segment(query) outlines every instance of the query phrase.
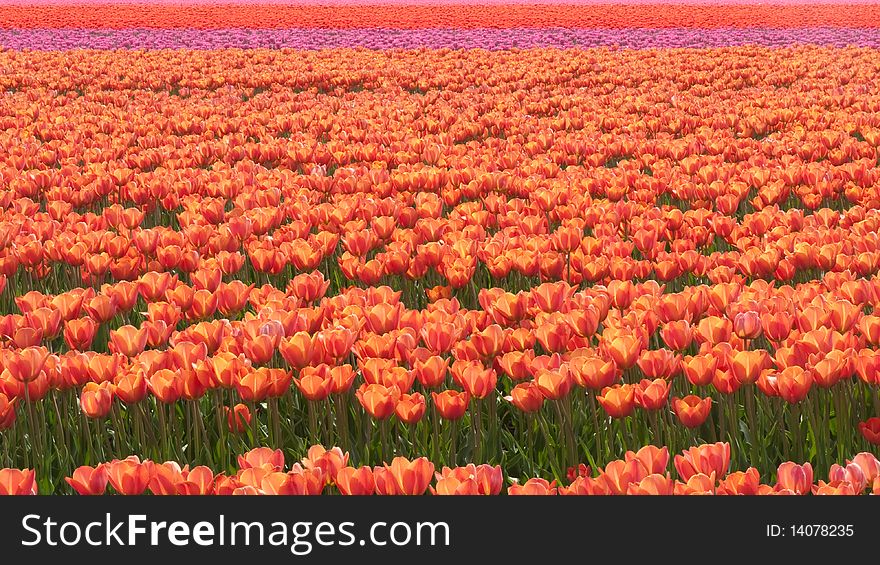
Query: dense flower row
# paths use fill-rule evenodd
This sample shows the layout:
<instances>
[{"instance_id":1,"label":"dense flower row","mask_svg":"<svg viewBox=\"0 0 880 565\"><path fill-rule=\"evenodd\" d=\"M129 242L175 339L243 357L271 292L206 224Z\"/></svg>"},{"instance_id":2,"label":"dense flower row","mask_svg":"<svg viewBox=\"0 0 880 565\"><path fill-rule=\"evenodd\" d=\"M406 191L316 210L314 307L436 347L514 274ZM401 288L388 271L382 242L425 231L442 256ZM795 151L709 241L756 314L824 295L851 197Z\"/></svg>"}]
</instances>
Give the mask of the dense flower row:
<instances>
[{"instance_id":1,"label":"dense flower row","mask_svg":"<svg viewBox=\"0 0 880 565\"><path fill-rule=\"evenodd\" d=\"M412 6L422 5L433 6L486 5L526 5L531 6L560 5L570 6L587 5L606 5L613 4L651 7L659 5L696 5L703 6L746 5L751 6L757 4L779 6L804 4L803 0L616 0L612 3L608 0L187 0L187 5L217 6L224 5L252 6L273 5L308 6L395 6L399 5ZM147 4L180 6L181 0L96 0L0 0L0 6L13 6L17 5L34 6L74 6ZM877 0L810 0L808 4L817 6L832 5L843 5L874 4Z\"/></svg>"},{"instance_id":2,"label":"dense flower row","mask_svg":"<svg viewBox=\"0 0 880 565\"><path fill-rule=\"evenodd\" d=\"M630 447L652 443L676 451L702 441L731 443L737 469L752 465L767 477L784 460L808 461L822 468L880 443L880 277L880 154L880 99L872 88L880 57L875 49L739 49L694 51L274 51L0 53L4 97L0 120L0 433L3 466L36 469L41 491L52 491L75 466L137 453L154 461L177 460L229 473L233 454L258 445L295 450L319 441L339 445L364 465L427 453L437 465L499 464L516 476L563 477L566 466L614 459Z\"/></svg>"},{"instance_id":3,"label":"dense flower row","mask_svg":"<svg viewBox=\"0 0 880 565\"><path fill-rule=\"evenodd\" d=\"M473 29L486 28L676 28L684 26L693 28L762 27L785 28L821 27L878 27L880 23L880 5L866 4L731 5L689 5L685 4L631 5L611 2L607 5L544 5L537 9L528 5L420 5L372 6L367 9L357 5L317 6L279 5L255 7L235 4L173 6L148 4L142 5L65 5L5 6L0 13L0 28L15 29L40 28L93 28L120 29L144 27L161 29L174 28L211 29L238 28L329 28L342 29L383 27L406 29L441 28Z\"/></svg>"},{"instance_id":4,"label":"dense flower row","mask_svg":"<svg viewBox=\"0 0 880 565\"><path fill-rule=\"evenodd\" d=\"M168 49L274 48L317 49L361 47L371 49L449 48L454 49L506 49L544 47L567 48L615 47L625 49L684 48L708 48L743 45L757 45L769 47L786 47L808 44L842 47L851 46L880 48L880 30L873 28L812 27L783 29L769 28L729 28L707 29L685 28L653 29L572 29L560 28L460 29L440 28L409 30L376 28L354 29L221 29L202 30L182 29L54 29L0 30L0 46L11 49L55 50L60 49Z\"/></svg>"},{"instance_id":5,"label":"dense flower row","mask_svg":"<svg viewBox=\"0 0 880 565\"><path fill-rule=\"evenodd\" d=\"M501 467L484 464L437 468L428 458L395 457L389 465L353 467L349 465L349 454L336 447L329 449L314 444L303 459L286 469L284 453L279 449L257 448L237 457L238 470L233 474L216 473L206 466L191 467L171 461L160 464L133 456L91 466L80 466L65 481L79 495L104 495L110 486L117 495L140 495L148 492L154 495L317 495L323 494L366 495L498 495L504 490L505 480ZM674 479L669 472L669 451L666 447L646 446L636 452L628 451L623 459L610 462L594 477L584 464L568 469L568 486L557 486L557 480L530 478L524 481L508 477L507 495L858 495L868 492L880 495L880 461L871 453L861 452L843 465L831 465L827 481L815 479L812 465L784 462L777 468L775 484L762 483L760 474L753 466L744 471L730 471L730 444L716 443L692 447L675 456L673 462L678 478ZM34 470L0 469L0 495L34 495L38 493Z\"/></svg>"}]
</instances>

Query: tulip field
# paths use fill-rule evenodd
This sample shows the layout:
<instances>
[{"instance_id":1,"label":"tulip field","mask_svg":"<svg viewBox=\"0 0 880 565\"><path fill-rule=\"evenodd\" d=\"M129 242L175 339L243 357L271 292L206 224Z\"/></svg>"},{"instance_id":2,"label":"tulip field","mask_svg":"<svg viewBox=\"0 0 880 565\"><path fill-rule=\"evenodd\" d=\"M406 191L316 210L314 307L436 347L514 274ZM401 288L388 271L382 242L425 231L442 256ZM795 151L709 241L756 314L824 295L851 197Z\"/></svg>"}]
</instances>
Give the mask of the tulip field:
<instances>
[{"instance_id":1,"label":"tulip field","mask_svg":"<svg viewBox=\"0 0 880 565\"><path fill-rule=\"evenodd\" d=\"M880 494L880 3L651 3L406 1L263 3L4 0L0 10L0 494Z\"/></svg>"}]
</instances>

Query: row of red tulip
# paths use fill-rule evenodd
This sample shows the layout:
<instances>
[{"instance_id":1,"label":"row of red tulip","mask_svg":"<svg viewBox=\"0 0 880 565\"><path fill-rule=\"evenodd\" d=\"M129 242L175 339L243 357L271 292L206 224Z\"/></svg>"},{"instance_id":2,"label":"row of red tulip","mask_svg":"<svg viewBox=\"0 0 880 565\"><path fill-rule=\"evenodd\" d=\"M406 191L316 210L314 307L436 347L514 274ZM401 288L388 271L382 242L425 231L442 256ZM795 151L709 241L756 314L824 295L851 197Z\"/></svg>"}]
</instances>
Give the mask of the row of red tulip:
<instances>
[{"instance_id":1,"label":"row of red tulip","mask_svg":"<svg viewBox=\"0 0 880 565\"><path fill-rule=\"evenodd\" d=\"M281 29L313 28L330 30L372 28L384 28L394 30L447 28L463 30L534 28L623 29L712 28L875 28L880 26L880 9L871 2L741 3L713 2L657 2L652 4L623 2L537 2L539 9L525 2L437 2L373 3L366 11L360 3L329 2L267 3L256 10L248 4L223 2L187 4L182 3L150 4L139 2L104 3L72 2L7 6L0 18L0 27L18 29L44 28L135 29Z\"/></svg>"},{"instance_id":2,"label":"row of red tulip","mask_svg":"<svg viewBox=\"0 0 880 565\"><path fill-rule=\"evenodd\" d=\"M160 464L134 456L97 465L79 467L66 480L75 492L84 495L106 494L108 483L117 494L138 495L148 491L155 495L318 495L332 490L345 495L420 495L429 492L439 495L498 495L503 489L504 477L500 466L470 464L435 472L435 466L425 457L414 458L395 457L390 464L374 467L349 465L349 455L337 447L327 450L318 444L310 448L306 457L285 470L285 457L281 450L256 448L238 457L239 471L234 475L216 474L204 466L190 468L171 461ZM730 472L730 444L716 443L693 447L675 456L673 463L679 478L674 480L668 472L669 453L666 447L647 446L636 452L628 451L623 459L610 462L593 477L585 465L569 469L569 485L558 487L556 482L540 478L531 478L522 483L512 477L506 492L511 495L672 495L717 494L721 495L802 494L857 495L869 491L880 495L880 461L868 452L859 453L844 466L834 464L829 471L828 481L815 482L812 465L786 462L778 466L776 484L762 484L757 468ZM0 473L0 494L37 494L34 472L30 470L2 469Z\"/></svg>"}]
</instances>

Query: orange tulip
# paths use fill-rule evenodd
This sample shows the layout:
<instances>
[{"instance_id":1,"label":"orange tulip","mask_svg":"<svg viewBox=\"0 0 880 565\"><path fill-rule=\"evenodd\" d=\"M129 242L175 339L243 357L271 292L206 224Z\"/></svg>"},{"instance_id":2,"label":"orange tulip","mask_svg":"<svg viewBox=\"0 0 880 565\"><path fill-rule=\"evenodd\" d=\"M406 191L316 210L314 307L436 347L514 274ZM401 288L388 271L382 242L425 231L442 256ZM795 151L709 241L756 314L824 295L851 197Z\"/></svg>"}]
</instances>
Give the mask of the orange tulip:
<instances>
[{"instance_id":1,"label":"orange tulip","mask_svg":"<svg viewBox=\"0 0 880 565\"><path fill-rule=\"evenodd\" d=\"M49 356L49 351L43 347L32 346L16 351L11 351L6 353L5 364L5 368L14 379L23 383L27 383L36 380L41 374Z\"/></svg>"},{"instance_id":2,"label":"orange tulip","mask_svg":"<svg viewBox=\"0 0 880 565\"><path fill-rule=\"evenodd\" d=\"M438 393L432 391L432 399L439 415L446 420L457 420L463 417L468 407L470 396L467 391L461 392L449 389Z\"/></svg>"},{"instance_id":3,"label":"orange tulip","mask_svg":"<svg viewBox=\"0 0 880 565\"><path fill-rule=\"evenodd\" d=\"M227 421L227 427L230 432L236 434L242 434L247 430L251 423L252 416L250 410L246 405L240 403L235 405L231 410L229 407L224 407Z\"/></svg>"},{"instance_id":4,"label":"orange tulip","mask_svg":"<svg viewBox=\"0 0 880 565\"><path fill-rule=\"evenodd\" d=\"M796 366L791 366L776 374L776 385L780 396L790 403L795 404L805 399L813 383L812 374L800 367Z\"/></svg>"},{"instance_id":5,"label":"orange tulip","mask_svg":"<svg viewBox=\"0 0 880 565\"><path fill-rule=\"evenodd\" d=\"M91 294L95 292L90 288L88 290L79 288L68 292L56 295L51 302L51 307L58 311L61 315L61 319L65 322L75 319L80 315L84 299L88 297L90 300Z\"/></svg>"},{"instance_id":6,"label":"orange tulip","mask_svg":"<svg viewBox=\"0 0 880 565\"><path fill-rule=\"evenodd\" d=\"M179 486L184 480L181 467L175 462L168 461L160 465L153 465L148 487L151 493L155 495L165 496L178 494Z\"/></svg>"},{"instance_id":7,"label":"orange tulip","mask_svg":"<svg viewBox=\"0 0 880 565\"><path fill-rule=\"evenodd\" d=\"M854 496L862 493L857 489L858 487L847 481L834 481L830 483L826 483L820 480L818 484L811 486L811 493L814 495L835 495L839 496L843 495Z\"/></svg>"},{"instance_id":8,"label":"orange tulip","mask_svg":"<svg viewBox=\"0 0 880 565\"><path fill-rule=\"evenodd\" d=\"M393 459L390 466L386 464L386 468L390 473L396 485L398 493L404 495L422 495L427 489L434 474L434 465L426 457L420 457L411 461L403 457L398 456Z\"/></svg>"},{"instance_id":9,"label":"orange tulip","mask_svg":"<svg viewBox=\"0 0 880 565\"><path fill-rule=\"evenodd\" d=\"M313 361L321 360L324 362L334 364L347 355L351 350L353 345L358 337L354 330L344 327L337 327L333 329L326 329L319 332L315 335L313 353ZM359 324L355 316L350 316L348 320L354 320L355 325Z\"/></svg>"},{"instance_id":10,"label":"orange tulip","mask_svg":"<svg viewBox=\"0 0 880 565\"><path fill-rule=\"evenodd\" d=\"M557 400L566 396L570 391L572 383L567 367L563 370L558 370L554 371L548 370L542 370L535 378L534 385L544 397L550 400Z\"/></svg>"},{"instance_id":11,"label":"orange tulip","mask_svg":"<svg viewBox=\"0 0 880 565\"><path fill-rule=\"evenodd\" d=\"M139 280L137 289L146 302L157 302L164 298L167 290L177 282L175 275L165 272L150 271L141 276Z\"/></svg>"},{"instance_id":12,"label":"orange tulip","mask_svg":"<svg viewBox=\"0 0 880 565\"><path fill-rule=\"evenodd\" d=\"M215 475L210 469L204 466L198 466L190 470L184 469L181 474L183 480L177 483L177 494L184 495L209 495L213 493L215 488Z\"/></svg>"},{"instance_id":13,"label":"orange tulip","mask_svg":"<svg viewBox=\"0 0 880 565\"><path fill-rule=\"evenodd\" d=\"M511 394L504 398L524 413L530 413L538 411L542 407L545 397L534 382L525 382L514 386L511 390Z\"/></svg>"},{"instance_id":14,"label":"orange tulip","mask_svg":"<svg viewBox=\"0 0 880 565\"><path fill-rule=\"evenodd\" d=\"M147 304L147 320L154 322L164 322L167 327L175 327L181 319L182 314L180 310L176 305L166 302L155 302Z\"/></svg>"},{"instance_id":15,"label":"orange tulip","mask_svg":"<svg viewBox=\"0 0 880 565\"><path fill-rule=\"evenodd\" d=\"M493 368L485 369L479 361L457 361L453 363L451 372L455 380L459 384L472 396L479 399L485 398L495 391L497 380L497 375Z\"/></svg>"},{"instance_id":16,"label":"orange tulip","mask_svg":"<svg viewBox=\"0 0 880 565\"><path fill-rule=\"evenodd\" d=\"M481 332L476 332L472 334L470 339L478 354L485 359L496 356L501 350L504 338L504 333L501 327L497 324L491 324Z\"/></svg>"},{"instance_id":17,"label":"orange tulip","mask_svg":"<svg viewBox=\"0 0 880 565\"><path fill-rule=\"evenodd\" d=\"M556 481L550 482L541 478L531 478L522 484L516 483L508 487L508 495L557 495L558 488L556 486Z\"/></svg>"},{"instance_id":18,"label":"orange tulip","mask_svg":"<svg viewBox=\"0 0 880 565\"><path fill-rule=\"evenodd\" d=\"M436 484L436 488L431 487L431 493L437 495L459 495L470 496L479 495L478 486L475 480L469 477L463 479L453 476L449 476L438 479Z\"/></svg>"},{"instance_id":19,"label":"orange tulip","mask_svg":"<svg viewBox=\"0 0 880 565\"><path fill-rule=\"evenodd\" d=\"M696 386L705 386L711 383L715 375L718 364L718 360L714 355L701 354L699 355L683 357L682 365L685 375L690 383Z\"/></svg>"},{"instance_id":20,"label":"orange tulip","mask_svg":"<svg viewBox=\"0 0 880 565\"><path fill-rule=\"evenodd\" d=\"M72 477L65 477L65 481L80 495L100 495L105 493L109 478L106 464L101 463L95 467L85 466L78 467L74 472Z\"/></svg>"},{"instance_id":21,"label":"orange tulip","mask_svg":"<svg viewBox=\"0 0 880 565\"><path fill-rule=\"evenodd\" d=\"M91 418L105 418L109 413L112 406L112 401L114 392L112 383L105 382L98 384L91 382L85 385L82 391L80 401L81 408L84 414Z\"/></svg>"},{"instance_id":22,"label":"orange tulip","mask_svg":"<svg viewBox=\"0 0 880 565\"><path fill-rule=\"evenodd\" d=\"M711 397L702 398L694 395L689 395L682 398L674 397L672 400L672 407L680 423L688 428L696 428L702 425L708 417L712 403Z\"/></svg>"},{"instance_id":23,"label":"orange tulip","mask_svg":"<svg viewBox=\"0 0 880 565\"><path fill-rule=\"evenodd\" d=\"M626 494L631 484L637 483L650 474L644 464L638 459L632 458L626 461L622 460L618 460L610 462L604 468L600 470L600 478L607 486L612 494L621 495Z\"/></svg>"},{"instance_id":24,"label":"orange tulip","mask_svg":"<svg viewBox=\"0 0 880 565\"><path fill-rule=\"evenodd\" d=\"M792 329L793 323L793 318L788 314L784 312L779 312L774 314L766 313L761 315L761 323L764 334L771 340L778 343L788 337Z\"/></svg>"},{"instance_id":25,"label":"orange tulip","mask_svg":"<svg viewBox=\"0 0 880 565\"><path fill-rule=\"evenodd\" d=\"M833 301L828 305L831 323L838 332L848 332L855 324L861 311L859 307L845 299L839 299Z\"/></svg>"},{"instance_id":26,"label":"orange tulip","mask_svg":"<svg viewBox=\"0 0 880 565\"><path fill-rule=\"evenodd\" d=\"M558 487L558 495L611 495L612 492L606 481L602 478L597 479L582 476L577 478L567 487Z\"/></svg>"},{"instance_id":27,"label":"orange tulip","mask_svg":"<svg viewBox=\"0 0 880 565\"><path fill-rule=\"evenodd\" d=\"M333 392L334 384L331 371L327 365L322 365L316 368L310 367L303 368L300 372L300 377L293 380L297 387L308 400L313 401L319 401L325 399Z\"/></svg>"},{"instance_id":28,"label":"orange tulip","mask_svg":"<svg viewBox=\"0 0 880 565\"><path fill-rule=\"evenodd\" d=\"M234 280L227 283L221 283L215 293L217 297L217 310L226 317L243 310L247 304L251 292L255 286L254 284L248 285L238 280Z\"/></svg>"},{"instance_id":29,"label":"orange tulip","mask_svg":"<svg viewBox=\"0 0 880 565\"><path fill-rule=\"evenodd\" d=\"M445 322L426 322L421 329L421 337L426 346L436 355L440 355L449 352L457 341L459 333L454 324Z\"/></svg>"},{"instance_id":30,"label":"orange tulip","mask_svg":"<svg viewBox=\"0 0 880 565\"><path fill-rule=\"evenodd\" d=\"M619 369L623 370L627 369L635 364L643 347L641 339L633 334L627 333L621 333L616 335L613 339L605 343L606 350L611 358Z\"/></svg>"},{"instance_id":31,"label":"orange tulip","mask_svg":"<svg viewBox=\"0 0 880 565\"><path fill-rule=\"evenodd\" d=\"M182 394L182 382L178 377L177 373L168 369L163 369L156 372L147 379L147 386L152 394L159 400L164 403L169 404L174 402L179 399Z\"/></svg>"},{"instance_id":32,"label":"orange tulip","mask_svg":"<svg viewBox=\"0 0 880 565\"><path fill-rule=\"evenodd\" d=\"M647 350L642 352L638 359L637 364L647 378L654 379L659 378L666 379L670 378L678 373L680 360L672 351L664 349L659 349L655 350Z\"/></svg>"},{"instance_id":33,"label":"orange tulip","mask_svg":"<svg viewBox=\"0 0 880 565\"><path fill-rule=\"evenodd\" d=\"M397 483L390 470L385 466L377 466L372 469L375 489L375 494L380 495L397 495L401 494L398 489Z\"/></svg>"},{"instance_id":34,"label":"orange tulip","mask_svg":"<svg viewBox=\"0 0 880 565\"><path fill-rule=\"evenodd\" d=\"M348 464L349 454L344 452L338 447L334 447L328 450L321 445L313 445L308 450L307 456L301 460L303 466L307 469L320 469L329 484L335 481L337 475L340 470Z\"/></svg>"},{"instance_id":35,"label":"orange tulip","mask_svg":"<svg viewBox=\"0 0 880 565\"><path fill-rule=\"evenodd\" d=\"M576 292L576 288L563 281L559 281L554 283L544 283L531 289L531 296L538 308L545 312L565 312L572 295Z\"/></svg>"},{"instance_id":36,"label":"orange tulip","mask_svg":"<svg viewBox=\"0 0 880 565\"><path fill-rule=\"evenodd\" d=\"M210 361L210 366L212 370L215 386L219 386L225 388L230 388L234 387L236 382L249 371L249 362L245 359L243 355L236 355L230 352L219 352Z\"/></svg>"},{"instance_id":37,"label":"orange tulip","mask_svg":"<svg viewBox=\"0 0 880 565\"><path fill-rule=\"evenodd\" d=\"M62 315L61 311L54 308L46 307L42 307L25 314L24 319L25 323L37 330L44 339L51 340L57 337L60 327L62 319Z\"/></svg>"},{"instance_id":38,"label":"orange tulip","mask_svg":"<svg viewBox=\"0 0 880 565\"><path fill-rule=\"evenodd\" d=\"M444 467L440 473L436 473L437 483L437 494L463 494L486 495L498 495L502 489L503 477L501 467L484 464L479 465L469 464L467 466L454 468ZM440 482L451 479L441 487ZM446 492L440 492L442 488Z\"/></svg>"},{"instance_id":39,"label":"orange tulip","mask_svg":"<svg viewBox=\"0 0 880 565\"><path fill-rule=\"evenodd\" d=\"M37 329L30 327L17 328L12 338L12 342L15 347L20 348L25 348L33 346L38 346L43 340L43 332L41 329Z\"/></svg>"},{"instance_id":40,"label":"orange tulip","mask_svg":"<svg viewBox=\"0 0 880 565\"><path fill-rule=\"evenodd\" d=\"M118 309L118 303L116 299L103 294L98 294L83 305L85 309L91 318L95 320L98 324L103 324L116 316Z\"/></svg>"},{"instance_id":41,"label":"orange tulip","mask_svg":"<svg viewBox=\"0 0 880 565\"><path fill-rule=\"evenodd\" d=\"M357 468L345 467L339 470L336 476L336 485L341 494L346 495L372 495L375 491L375 483L372 469L367 466Z\"/></svg>"},{"instance_id":42,"label":"orange tulip","mask_svg":"<svg viewBox=\"0 0 880 565\"><path fill-rule=\"evenodd\" d=\"M143 351L146 346L147 340L147 332L142 328L136 328L130 325L126 325L114 330L110 330L109 335L109 339L110 351L123 354L127 357L134 357Z\"/></svg>"},{"instance_id":43,"label":"orange tulip","mask_svg":"<svg viewBox=\"0 0 880 565\"><path fill-rule=\"evenodd\" d=\"M306 332L298 332L286 340L281 340L278 346L281 355L290 366L297 369L302 369L310 364L313 356L313 337Z\"/></svg>"},{"instance_id":44,"label":"orange tulip","mask_svg":"<svg viewBox=\"0 0 880 565\"><path fill-rule=\"evenodd\" d=\"M351 387L356 375L352 366L348 364L335 366L330 369L330 376L332 383L332 394L345 394Z\"/></svg>"},{"instance_id":45,"label":"orange tulip","mask_svg":"<svg viewBox=\"0 0 880 565\"><path fill-rule=\"evenodd\" d=\"M669 384L665 379L660 378L655 380L643 379L635 388L635 404L640 407L646 410L658 410L666 405L670 391Z\"/></svg>"},{"instance_id":46,"label":"orange tulip","mask_svg":"<svg viewBox=\"0 0 880 565\"><path fill-rule=\"evenodd\" d=\"M661 336L665 344L674 351L683 351L689 347L693 340L693 332L690 323L686 320L673 320L665 324L661 331Z\"/></svg>"},{"instance_id":47,"label":"orange tulip","mask_svg":"<svg viewBox=\"0 0 880 565\"><path fill-rule=\"evenodd\" d=\"M293 495L319 495L327 483L322 471L318 469L303 469L299 464L295 464L292 470L286 474L280 473L271 473L264 477L261 483L261 488L264 494Z\"/></svg>"},{"instance_id":48,"label":"orange tulip","mask_svg":"<svg viewBox=\"0 0 880 565\"><path fill-rule=\"evenodd\" d=\"M416 360L413 366L413 371L415 376L422 385L427 388L434 388L440 386L445 380L448 368L448 359L435 355L422 360Z\"/></svg>"},{"instance_id":49,"label":"orange tulip","mask_svg":"<svg viewBox=\"0 0 880 565\"><path fill-rule=\"evenodd\" d=\"M716 490L716 494L723 495L755 495L759 494L760 486L760 475L756 468L751 467L745 472L739 471L730 473L727 477L719 482Z\"/></svg>"},{"instance_id":50,"label":"orange tulip","mask_svg":"<svg viewBox=\"0 0 880 565\"><path fill-rule=\"evenodd\" d=\"M448 299L452 297L453 286L449 285L439 285L425 289L425 292L429 302L433 303L443 299Z\"/></svg>"},{"instance_id":51,"label":"orange tulip","mask_svg":"<svg viewBox=\"0 0 880 565\"><path fill-rule=\"evenodd\" d=\"M659 474L652 474L645 477L638 482L629 484L627 490L626 494L631 495L670 495L674 494L675 488L675 483L670 477Z\"/></svg>"},{"instance_id":52,"label":"orange tulip","mask_svg":"<svg viewBox=\"0 0 880 565\"><path fill-rule=\"evenodd\" d=\"M15 409L16 399L14 398L10 400L6 393L0 392L0 431L11 428L15 422L16 418L16 411Z\"/></svg>"},{"instance_id":53,"label":"orange tulip","mask_svg":"<svg viewBox=\"0 0 880 565\"><path fill-rule=\"evenodd\" d=\"M137 457L133 456L126 459L112 461L107 465L109 482L119 494L128 495L138 495L143 493L146 489L152 477L153 471L153 466L152 462L148 461L141 462Z\"/></svg>"},{"instance_id":54,"label":"orange tulip","mask_svg":"<svg viewBox=\"0 0 880 565\"><path fill-rule=\"evenodd\" d=\"M668 448L664 447L660 448L653 445L648 445L643 447L637 452L627 451L625 454L625 462L636 461L642 465L646 474L665 474L668 465L669 457Z\"/></svg>"},{"instance_id":55,"label":"orange tulip","mask_svg":"<svg viewBox=\"0 0 880 565\"><path fill-rule=\"evenodd\" d=\"M595 305L591 304L582 310L573 310L566 315L565 321L576 336L584 338L593 336L597 332L600 321L600 313L598 309Z\"/></svg>"},{"instance_id":56,"label":"orange tulip","mask_svg":"<svg viewBox=\"0 0 880 565\"><path fill-rule=\"evenodd\" d=\"M674 458L674 464L682 480L687 481L692 476L699 473L710 475L714 472L716 477L725 478L730 462L730 444L719 442L714 444L706 444L690 448Z\"/></svg>"},{"instance_id":57,"label":"orange tulip","mask_svg":"<svg viewBox=\"0 0 880 565\"><path fill-rule=\"evenodd\" d=\"M573 379L578 385L595 391L599 391L612 385L618 378L615 365L612 361L607 361L601 358L587 355L573 358L569 363L569 368Z\"/></svg>"},{"instance_id":58,"label":"orange tulip","mask_svg":"<svg viewBox=\"0 0 880 565\"><path fill-rule=\"evenodd\" d=\"M362 407L375 419L380 420L384 420L390 417L394 412L400 397L400 391L395 387L386 387L380 384L363 384L356 392L356 396Z\"/></svg>"},{"instance_id":59,"label":"orange tulip","mask_svg":"<svg viewBox=\"0 0 880 565\"><path fill-rule=\"evenodd\" d=\"M306 303L311 303L323 296L330 285L330 281L325 279L322 273L317 272L313 273L305 273L298 275L291 280L287 287L289 292L300 298Z\"/></svg>"},{"instance_id":60,"label":"orange tulip","mask_svg":"<svg viewBox=\"0 0 880 565\"><path fill-rule=\"evenodd\" d=\"M632 414L635 406L635 389L632 385L624 384L619 384L611 387L607 387L602 390L601 394L597 396L597 399L604 410L613 418L624 418Z\"/></svg>"},{"instance_id":61,"label":"orange tulip","mask_svg":"<svg viewBox=\"0 0 880 565\"><path fill-rule=\"evenodd\" d=\"M535 328L534 332L537 339L546 352L560 352L565 350L568 344L571 334L571 328L564 322L542 324Z\"/></svg>"},{"instance_id":62,"label":"orange tulip","mask_svg":"<svg viewBox=\"0 0 880 565\"><path fill-rule=\"evenodd\" d=\"M424 396L420 393L416 392L412 394L401 394L399 401L395 408L395 413L400 421L410 425L418 423L422 418L426 409L426 402Z\"/></svg>"},{"instance_id":63,"label":"orange tulip","mask_svg":"<svg viewBox=\"0 0 880 565\"><path fill-rule=\"evenodd\" d=\"M712 380L712 386L719 392L726 395L730 395L734 393L742 386L742 382L729 370L717 369Z\"/></svg>"},{"instance_id":64,"label":"orange tulip","mask_svg":"<svg viewBox=\"0 0 880 565\"><path fill-rule=\"evenodd\" d=\"M783 463L778 467L777 474L777 483L775 488L776 492L785 489L789 490L796 494L802 495L810 493L813 483L813 469L809 462L801 465L788 461Z\"/></svg>"},{"instance_id":65,"label":"orange tulip","mask_svg":"<svg viewBox=\"0 0 880 565\"><path fill-rule=\"evenodd\" d=\"M273 471L280 471L284 468L285 462L283 452L279 449L274 450L266 447L262 447L253 449L242 455L238 456L237 461L238 465L241 470L256 468L264 468Z\"/></svg>"},{"instance_id":66,"label":"orange tulip","mask_svg":"<svg viewBox=\"0 0 880 565\"><path fill-rule=\"evenodd\" d=\"M732 324L728 319L715 316L710 316L700 320L696 327L695 336L700 342L707 342L713 345L729 341L732 333Z\"/></svg>"},{"instance_id":67,"label":"orange tulip","mask_svg":"<svg viewBox=\"0 0 880 565\"><path fill-rule=\"evenodd\" d=\"M700 473L693 475L684 483L676 481L674 492L675 495L711 495L715 494L716 488L715 484L716 482L714 473L708 476Z\"/></svg>"},{"instance_id":68,"label":"orange tulip","mask_svg":"<svg viewBox=\"0 0 880 565\"><path fill-rule=\"evenodd\" d=\"M23 470L5 468L0 470L0 495L9 495L13 496L20 495L36 495L38 489L35 477L35 473L33 469Z\"/></svg>"},{"instance_id":69,"label":"orange tulip","mask_svg":"<svg viewBox=\"0 0 880 565\"><path fill-rule=\"evenodd\" d=\"M176 306L182 311L186 311L192 308L195 293L195 289L181 282L177 282L174 286L168 288L164 295L165 299L170 303Z\"/></svg>"},{"instance_id":70,"label":"orange tulip","mask_svg":"<svg viewBox=\"0 0 880 565\"><path fill-rule=\"evenodd\" d=\"M728 364L732 373L741 384L750 384L755 382L758 378L762 370L766 368L770 365L770 357L766 350L760 349L751 351L737 351L729 356L728 360Z\"/></svg>"},{"instance_id":71,"label":"orange tulip","mask_svg":"<svg viewBox=\"0 0 880 565\"><path fill-rule=\"evenodd\" d=\"M512 379L515 380L522 380L531 376L530 369L530 363L535 357L533 349L526 351L510 351L495 359L495 367Z\"/></svg>"},{"instance_id":72,"label":"orange tulip","mask_svg":"<svg viewBox=\"0 0 880 565\"><path fill-rule=\"evenodd\" d=\"M261 369L255 369L245 372L235 383L235 388L242 400L254 402L260 402L266 399L269 394L272 385L271 374L266 368Z\"/></svg>"}]
</instances>

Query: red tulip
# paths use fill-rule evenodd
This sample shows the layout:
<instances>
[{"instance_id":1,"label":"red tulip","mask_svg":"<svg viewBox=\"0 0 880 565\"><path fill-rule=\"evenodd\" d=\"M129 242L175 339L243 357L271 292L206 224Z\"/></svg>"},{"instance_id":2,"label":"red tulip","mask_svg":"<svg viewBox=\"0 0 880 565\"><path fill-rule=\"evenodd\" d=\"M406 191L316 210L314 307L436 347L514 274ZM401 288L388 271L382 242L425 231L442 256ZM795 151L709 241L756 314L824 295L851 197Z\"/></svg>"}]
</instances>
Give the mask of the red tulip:
<instances>
[{"instance_id":1,"label":"red tulip","mask_svg":"<svg viewBox=\"0 0 880 565\"><path fill-rule=\"evenodd\" d=\"M858 427L861 434L871 444L880 446L880 417L873 417L863 422L859 422Z\"/></svg>"}]
</instances>

